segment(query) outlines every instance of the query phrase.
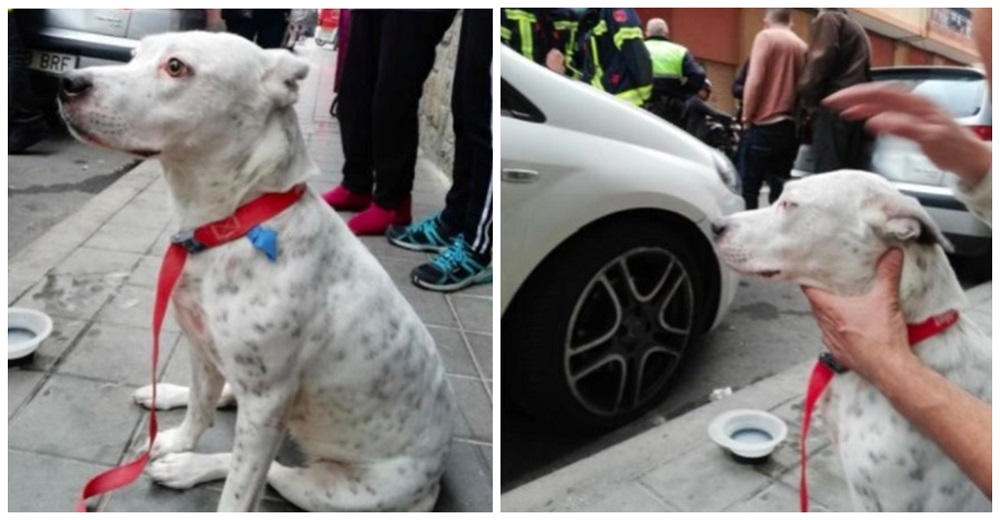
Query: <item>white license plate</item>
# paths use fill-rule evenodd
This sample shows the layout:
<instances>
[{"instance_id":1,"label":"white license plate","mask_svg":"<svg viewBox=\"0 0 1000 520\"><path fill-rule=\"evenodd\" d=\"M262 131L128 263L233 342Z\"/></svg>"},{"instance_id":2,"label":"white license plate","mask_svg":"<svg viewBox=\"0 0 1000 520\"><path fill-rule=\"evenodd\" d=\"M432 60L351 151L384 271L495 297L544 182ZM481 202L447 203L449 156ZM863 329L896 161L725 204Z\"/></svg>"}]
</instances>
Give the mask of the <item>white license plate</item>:
<instances>
[{"instance_id":1,"label":"white license plate","mask_svg":"<svg viewBox=\"0 0 1000 520\"><path fill-rule=\"evenodd\" d=\"M78 60L77 56L66 54L32 50L29 68L35 70L55 74L59 74L77 68Z\"/></svg>"}]
</instances>

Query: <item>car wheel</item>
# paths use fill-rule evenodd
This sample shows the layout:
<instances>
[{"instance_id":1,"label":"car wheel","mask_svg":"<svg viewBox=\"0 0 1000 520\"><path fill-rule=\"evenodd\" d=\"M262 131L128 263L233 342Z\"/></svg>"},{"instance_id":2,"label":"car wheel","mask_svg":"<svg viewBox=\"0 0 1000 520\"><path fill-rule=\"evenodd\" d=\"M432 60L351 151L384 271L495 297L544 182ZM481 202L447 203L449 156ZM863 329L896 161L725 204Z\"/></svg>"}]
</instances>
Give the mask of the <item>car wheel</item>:
<instances>
[{"instance_id":1,"label":"car wheel","mask_svg":"<svg viewBox=\"0 0 1000 520\"><path fill-rule=\"evenodd\" d=\"M628 218L606 223L587 231L556 252L530 279L502 326L504 353L511 349L502 366L504 391L523 411L559 426L575 429L602 430L617 427L637 417L660 402L694 334L701 329L702 283L692 248L682 235L656 220Z\"/></svg>"}]
</instances>

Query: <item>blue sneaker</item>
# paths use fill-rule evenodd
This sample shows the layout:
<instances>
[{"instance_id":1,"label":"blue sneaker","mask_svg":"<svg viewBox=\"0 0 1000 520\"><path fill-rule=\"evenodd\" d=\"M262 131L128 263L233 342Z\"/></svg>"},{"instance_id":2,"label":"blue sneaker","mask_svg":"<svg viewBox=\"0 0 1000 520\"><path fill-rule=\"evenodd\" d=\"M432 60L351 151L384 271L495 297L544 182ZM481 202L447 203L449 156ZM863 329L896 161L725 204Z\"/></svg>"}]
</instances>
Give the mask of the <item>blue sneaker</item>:
<instances>
[{"instance_id":1,"label":"blue sneaker","mask_svg":"<svg viewBox=\"0 0 1000 520\"><path fill-rule=\"evenodd\" d=\"M390 243L402 248L414 251L441 252L453 241L456 233L448 228L445 223L440 219L440 212L419 222L406 226L391 225L386 231L386 235Z\"/></svg>"},{"instance_id":2,"label":"blue sneaker","mask_svg":"<svg viewBox=\"0 0 1000 520\"><path fill-rule=\"evenodd\" d=\"M477 284L492 282L492 268L488 260L477 255L465 241L460 233L450 245L437 256L429 262L416 267L411 273L411 279L415 285L428 290L443 292L456 291Z\"/></svg>"}]
</instances>

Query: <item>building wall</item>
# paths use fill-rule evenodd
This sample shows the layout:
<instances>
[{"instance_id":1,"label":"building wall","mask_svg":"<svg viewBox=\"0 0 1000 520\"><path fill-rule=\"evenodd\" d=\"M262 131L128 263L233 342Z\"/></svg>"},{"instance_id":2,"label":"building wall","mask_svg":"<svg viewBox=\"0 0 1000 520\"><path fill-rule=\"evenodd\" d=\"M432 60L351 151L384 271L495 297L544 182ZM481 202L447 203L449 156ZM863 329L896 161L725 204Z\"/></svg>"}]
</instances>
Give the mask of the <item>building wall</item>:
<instances>
[{"instance_id":1,"label":"building wall","mask_svg":"<svg viewBox=\"0 0 1000 520\"><path fill-rule=\"evenodd\" d=\"M451 99L453 79L457 55L461 17L460 12L437 48L437 54L433 68L425 84L420 106L419 142L423 157L431 161L450 177L454 158L454 144L455 140L452 125Z\"/></svg>"}]
</instances>

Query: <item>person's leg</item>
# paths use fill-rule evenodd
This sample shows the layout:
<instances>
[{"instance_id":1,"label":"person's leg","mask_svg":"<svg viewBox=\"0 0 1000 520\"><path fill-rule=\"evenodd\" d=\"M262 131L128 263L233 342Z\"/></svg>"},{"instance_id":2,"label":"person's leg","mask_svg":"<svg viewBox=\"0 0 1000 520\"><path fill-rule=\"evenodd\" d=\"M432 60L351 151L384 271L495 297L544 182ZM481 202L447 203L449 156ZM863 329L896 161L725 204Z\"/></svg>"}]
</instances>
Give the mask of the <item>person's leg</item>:
<instances>
[{"instance_id":1,"label":"person's leg","mask_svg":"<svg viewBox=\"0 0 1000 520\"><path fill-rule=\"evenodd\" d=\"M843 120L838 113L826 108L818 108L813 117L813 130L812 137L815 162L815 173L824 173L847 168L850 162L851 136L850 123Z\"/></svg>"},{"instance_id":2,"label":"person's leg","mask_svg":"<svg viewBox=\"0 0 1000 520\"><path fill-rule=\"evenodd\" d=\"M456 142L456 152L453 173L454 183L446 198L446 205L441 218L447 224L461 229L469 241L474 240L477 233L477 224L481 218L492 175L492 107L491 84L492 45L490 38L491 13L487 10L464 10L459 52L456 68L452 104Z\"/></svg>"},{"instance_id":3,"label":"person's leg","mask_svg":"<svg viewBox=\"0 0 1000 520\"><path fill-rule=\"evenodd\" d=\"M851 122L843 121L845 137L845 152L846 158L844 167L852 169L870 170L870 138L865 131L863 122Z\"/></svg>"},{"instance_id":4,"label":"person's leg","mask_svg":"<svg viewBox=\"0 0 1000 520\"><path fill-rule=\"evenodd\" d=\"M261 47L266 49L277 48L281 47L287 27L287 16L290 10L284 9L255 9L253 21L256 31L257 44Z\"/></svg>"},{"instance_id":5,"label":"person's leg","mask_svg":"<svg viewBox=\"0 0 1000 520\"><path fill-rule=\"evenodd\" d=\"M377 79L374 88L373 126L374 160L376 176L375 203L383 208L390 209L396 208L409 198L412 189L418 144L418 111L423 85L434 63L436 47L454 19L454 10L427 12L399 10L386 12L381 29ZM355 18L353 32L358 29ZM346 100L342 98L341 111Z\"/></svg>"},{"instance_id":6,"label":"person's leg","mask_svg":"<svg viewBox=\"0 0 1000 520\"><path fill-rule=\"evenodd\" d=\"M374 204L348 221L349 228L357 235L384 235L390 225L405 225L411 222L411 197L418 147L418 111L423 85L434 63L436 47L454 19L455 10L418 11L390 10L385 13L381 29L377 76L374 94L372 122L373 128L373 155L375 174Z\"/></svg>"},{"instance_id":7,"label":"person's leg","mask_svg":"<svg viewBox=\"0 0 1000 520\"><path fill-rule=\"evenodd\" d=\"M772 204L779 199L783 191L783 186L791 177L791 169L793 168L798 146L798 139L796 133L794 121L784 121L774 125L776 126L773 139L775 143L775 153L772 159L767 178L769 186L769 202Z\"/></svg>"},{"instance_id":8,"label":"person's leg","mask_svg":"<svg viewBox=\"0 0 1000 520\"><path fill-rule=\"evenodd\" d=\"M45 139L48 134L48 128L43 115L35 106L35 102L27 71L30 56L24 47L19 35L15 15L8 11L9 44L8 52L8 153L19 153Z\"/></svg>"},{"instance_id":9,"label":"person's leg","mask_svg":"<svg viewBox=\"0 0 1000 520\"><path fill-rule=\"evenodd\" d=\"M345 161L342 169L343 175L341 186L324 195L325 200L337 209L348 210L362 210L370 205L374 183L373 140L372 116L379 51L379 35L384 12L372 10L352 11L352 29L344 62L337 65L343 69L338 100L338 118Z\"/></svg>"},{"instance_id":10,"label":"person's leg","mask_svg":"<svg viewBox=\"0 0 1000 520\"><path fill-rule=\"evenodd\" d=\"M411 274L413 282L422 288L445 291L461 289L470 285L492 281L491 261L492 257L492 122L491 67L492 62L491 17L490 10L464 10L453 89L452 106L456 139L456 151L453 172L454 183L446 198L446 205L440 219L445 228L462 230L448 248L430 262L416 267Z\"/></svg>"},{"instance_id":11,"label":"person's leg","mask_svg":"<svg viewBox=\"0 0 1000 520\"><path fill-rule=\"evenodd\" d=\"M250 41L255 41L256 30L253 23L252 14L252 10L244 9L222 9L222 16L226 24L226 30L227 32L236 34Z\"/></svg>"},{"instance_id":12,"label":"person's leg","mask_svg":"<svg viewBox=\"0 0 1000 520\"><path fill-rule=\"evenodd\" d=\"M745 168L743 183L743 196L747 210L757 209L759 205L760 191L764 178L770 154L764 135L765 130L759 126L751 126L746 133Z\"/></svg>"}]
</instances>

